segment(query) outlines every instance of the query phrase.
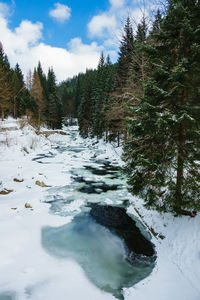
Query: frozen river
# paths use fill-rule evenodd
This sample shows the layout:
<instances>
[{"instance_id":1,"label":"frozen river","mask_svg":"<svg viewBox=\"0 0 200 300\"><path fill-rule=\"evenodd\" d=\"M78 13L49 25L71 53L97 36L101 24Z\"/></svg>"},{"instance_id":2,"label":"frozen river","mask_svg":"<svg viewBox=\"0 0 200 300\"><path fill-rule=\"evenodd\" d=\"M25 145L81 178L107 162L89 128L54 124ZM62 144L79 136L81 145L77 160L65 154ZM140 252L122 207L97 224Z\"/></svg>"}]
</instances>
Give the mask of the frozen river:
<instances>
[{"instance_id":1,"label":"frozen river","mask_svg":"<svg viewBox=\"0 0 200 300\"><path fill-rule=\"evenodd\" d=\"M5 280L0 279L0 300L33 299L53 300L56 298L60 300L65 299L76 300L81 299L86 300L95 299L124 299L123 289L130 287L148 276L154 268L155 258L131 253L123 239L116 233L95 221L90 214L92 205L112 206L127 209L129 205L129 195L125 181L117 162L117 156L110 158L105 152L105 148L93 143L89 144L80 139L76 130L70 130L66 136L51 136L51 149L47 147L34 155L29 163L21 161L20 175L25 181L29 176L29 183L22 183L23 187L17 193L17 197L27 198L33 208L27 213L27 209L20 209L18 201L14 195L10 196L16 208L13 226L14 242L16 251L10 253L9 259L13 259L13 262L5 272ZM140 230L147 240L151 238L148 233L138 219L132 216ZM39 178L49 187L40 187L32 182ZM7 244L11 243L11 239L7 238ZM34 177L31 183L30 174ZM38 195L38 205L35 199Z\"/></svg>"}]
</instances>

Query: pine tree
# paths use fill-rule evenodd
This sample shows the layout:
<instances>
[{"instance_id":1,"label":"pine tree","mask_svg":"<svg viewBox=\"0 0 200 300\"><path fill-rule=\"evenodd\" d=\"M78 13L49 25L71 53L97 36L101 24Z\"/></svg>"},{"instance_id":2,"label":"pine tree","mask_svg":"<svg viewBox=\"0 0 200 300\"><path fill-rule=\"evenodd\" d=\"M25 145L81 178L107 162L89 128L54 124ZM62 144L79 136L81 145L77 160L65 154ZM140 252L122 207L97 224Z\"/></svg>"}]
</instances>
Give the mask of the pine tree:
<instances>
[{"instance_id":1,"label":"pine tree","mask_svg":"<svg viewBox=\"0 0 200 300\"><path fill-rule=\"evenodd\" d=\"M3 121L4 117L6 111L10 111L11 109L12 104L11 103L11 99L13 95L13 91L12 87L10 83L11 75L11 71L9 62L7 57L5 53L4 52L2 44L0 42L0 105L1 117Z\"/></svg>"},{"instance_id":2,"label":"pine tree","mask_svg":"<svg viewBox=\"0 0 200 300\"><path fill-rule=\"evenodd\" d=\"M126 24L125 22L124 30L120 44L119 57L118 62L118 66L117 75L118 73L117 80L117 87L118 89L122 88L126 85L129 68L130 64L132 61L132 57L134 46L134 41L133 30L131 22L130 17L127 17Z\"/></svg>"},{"instance_id":3,"label":"pine tree","mask_svg":"<svg viewBox=\"0 0 200 300\"><path fill-rule=\"evenodd\" d=\"M1 116L2 120L4 120L5 112L6 110L10 110L11 106L11 100L13 93L13 91L9 81L9 75L8 73L2 65L0 63L0 106Z\"/></svg>"},{"instance_id":4,"label":"pine tree","mask_svg":"<svg viewBox=\"0 0 200 300\"><path fill-rule=\"evenodd\" d=\"M45 102L45 107L46 105L44 112L45 118L48 119L48 91L47 80L46 76L43 71L42 66L39 60L36 70L38 74L43 91L43 98Z\"/></svg>"},{"instance_id":5,"label":"pine tree","mask_svg":"<svg viewBox=\"0 0 200 300\"><path fill-rule=\"evenodd\" d=\"M118 144L119 145L120 138L120 134L124 133L123 134L124 138L126 139L127 132L127 128L126 119L128 115L127 104L127 86L129 78L129 74L131 65L133 59L134 45L135 41L134 40L132 24L131 25L130 17L128 17L125 24L124 29L123 35L120 44L119 58L117 64L117 72L115 86L115 90L110 96L109 107L107 110L106 118L108 125L109 129L112 133L112 135L117 136Z\"/></svg>"},{"instance_id":6,"label":"pine tree","mask_svg":"<svg viewBox=\"0 0 200 300\"><path fill-rule=\"evenodd\" d=\"M10 70L10 64L8 60L8 58L3 49L3 46L1 42L0 43L0 64L3 68L5 71L9 72Z\"/></svg>"},{"instance_id":7,"label":"pine tree","mask_svg":"<svg viewBox=\"0 0 200 300\"><path fill-rule=\"evenodd\" d=\"M93 96L92 94L93 104L93 114L92 131L92 135L96 136L99 138L101 138L103 134L104 130L104 123L103 106L104 102L105 104L106 96L105 86L106 76L106 71L104 54L102 52L98 65L96 75L94 81Z\"/></svg>"},{"instance_id":8,"label":"pine tree","mask_svg":"<svg viewBox=\"0 0 200 300\"><path fill-rule=\"evenodd\" d=\"M145 82L144 95L139 104L132 109L133 116L130 122L130 132L131 136L125 147L124 158L126 162L126 170L129 176L130 191L144 198L147 207L153 207L159 210L169 210L181 214L194 215L193 209L200 210L199 194L200 190L200 173L197 161L200 151L199 143L200 133L199 115L200 111L199 95L200 69L200 36L199 32L200 24L200 6L198 1L170 0L167 12L160 25L153 32L151 37L154 41L152 46L147 48L148 58L153 68L151 78Z\"/></svg>"},{"instance_id":9,"label":"pine tree","mask_svg":"<svg viewBox=\"0 0 200 300\"><path fill-rule=\"evenodd\" d=\"M95 72L92 70L87 70L83 78L82 87L80 98L80 103L78 111L78 116L79 130L82 137L88 137L90 134L92 126L93 120L93 89L95 77Z\"/></svg>"},{"instance_id":10,"label":"pine tree","mask_svg":"<svg viewBox=\"0 0 200 300\"><path fill-rule=\"evenodd\" d=\"M34 98L37 105L38 111L38 116L37 120L38 130L40 130L41 123L44 122L44 116L45 106L45 102L43 96L43 90L38 73L37 72L35 68L33 75L33 80L32 87L30 93L33 98Z\"/></svg>"},{"instance_id":11,"label":"pine tree","mask_svg":"<svg viewBox=\"0 0 200 300\"><path fill-rule=\"evenodd\" d=\"M47 122L50 127L54 129L57 128L61 128L62 126L62 108L60 100L58 97L58 93L56 83L56 78L54 73L53 68L50 68L48 72L47 82L48 100L48 115Z\"/></svg>"},{"instance_id":12,"label":"pine tree","mask_svg":"<svg viewBox=\"0 0 200 300\"><path fill-rule=\"evenodd\" d=\"M16 66L14 70L12 70L12 76L11 80L13 89L14 90L14 94L12 99L13 105L13 115L15 118L20 115L20 106L21 97L23 97L23 94L25 90L25 85L22 72L18 64L16 64Z\"/></svg>"}]
</instances>

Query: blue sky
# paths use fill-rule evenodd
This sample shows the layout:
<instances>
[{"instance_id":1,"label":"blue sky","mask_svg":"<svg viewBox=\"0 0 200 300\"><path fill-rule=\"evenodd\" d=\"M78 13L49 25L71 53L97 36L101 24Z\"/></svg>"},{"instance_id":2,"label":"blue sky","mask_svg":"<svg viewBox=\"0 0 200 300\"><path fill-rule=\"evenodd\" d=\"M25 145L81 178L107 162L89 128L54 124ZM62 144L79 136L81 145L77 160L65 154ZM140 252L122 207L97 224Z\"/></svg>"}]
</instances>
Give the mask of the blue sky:
<instances>
[{"instance_id":1,"label":"blue sky","mask_svg":"<svg viewBox=\"0 0 200 300\"><path fill-rule=\"evenodd\" d=\"M12 6L12 1L5 1L3 2L11 6L13 12L10 25L12 29L18 26L22 20L27 19L33 22L42 22L44 26L43 31L43 35L45 42L53 46L66 47L67 42L73 38L78 36L82 37L83 42L92 42L88 38L87 29L87 25L94 15L97 15L102 12L109 8L109 0L86 0L82 1L78 0L70 0L58 2L54 1L38 0L15 0ZM49 16L49 11L55 7L54 4L56 3L60 3L67 6L71 9L71 15L69 19L62 23L57 21Z\"/></svg>"},{"instance_id":2,"label":"blue sky","mask_svg":"<svg viewBox=\"0 0 200 300\"><path fill-rule=\"evenodd\" d=\"M142 0L67 0L63 1L31 0L0 0L0 39L12 65L15 65L17 61L25 74L36 65L40 59L44 70L46 73L49 66L53 66L59 82L80 72L84 72L86 68L93 68L97 65L101 51L104 51L105 55L109 54L114 62L117 58L117 54L121 32L125 20L128 14L137 21L141 18L142 12L140 8Z\"/></svg>"}]
</instances>

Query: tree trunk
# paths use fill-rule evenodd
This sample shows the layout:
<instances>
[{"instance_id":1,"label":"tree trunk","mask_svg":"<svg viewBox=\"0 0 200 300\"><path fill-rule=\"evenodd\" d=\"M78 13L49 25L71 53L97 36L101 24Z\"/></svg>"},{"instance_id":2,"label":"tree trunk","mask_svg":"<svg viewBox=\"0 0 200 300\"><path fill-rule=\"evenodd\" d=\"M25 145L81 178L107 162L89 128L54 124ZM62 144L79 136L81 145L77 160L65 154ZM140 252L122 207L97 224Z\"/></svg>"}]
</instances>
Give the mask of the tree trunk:
<instances>
[{"instance_id":1,"label":"tree trunk","mask_svg":"<svg viewBox=\"0 0 200 300\"><path fill-rule=\"evenodd\" d=\"M184 177L184 146L185 142L184 135L184 125L182 121L179 127L178 138L178 145L177 164L177 169L176 188L176 204L175 202L176 208L177 210L181 210L182 202L182 189ZM183 91L181 101L181 106L185 105L186 101L186 95L185 91Z\"/></svg>"},{"instance_id":2,"label":"tree trunk","mask_svg":"<svg viewBox=\"0 0 200 300\"><path fill-rule=\"evenodd\" d=\"M2 107L1 109L1 118L3 122L4 120L4 111Z\"/></svg>"},{"instance_id":3,"label":"tree trunk","mask_svg":"<svg viewBox=\"0 0 200 300\"><path fill-rule=\"evenodd\" d=\"M178 147L177 164L177 171L176 188L176 205L177 209L180 209L182 204L182 194L183 176L184 167L183 150L184 143L183 138L183 127L184 126L180 125L178 143Z\"/></svg>"},{"instance_id":4,"label":"tree trunk","mask_svg":"<svg viewBox=\"0 0 200 300\"><path fill-rule=\"evenodd\" d=\"M127 130L125 128L124 133L124 141L126 144L127 138Z\"/></svg>"},{"instance_id":5,"label":"tree trunk","mask_svg":"<svg viewBox=\"0 0 200 300\"><path fill-rule=\"evenodd\" d=\"M40 132L41 118L41 113L42 112L38 111L38 131Z\"/></svg>"},{"instance_id":6,"label":"tree trunk","mask_svg":"<svg viewBox=\"0 0 200 300\"><path fill-rule=\"evenodd\" d=\"M106 144L108 141L108 131L106 129Z\"/></svg>"},{"instance_id":7,"label":"tree trunk","mask_svg":"<svg viewBox=\"0 0 200 300\"><path fill-rule=\"evenodd\" d=\"M117 147L121 146L120 145L120 134L121 133L117 132Z\"/></svg>"},{"instance_id":8,"label":"tree trunk","mask_svg":"<svg viewBox=\"0 0 200 300\"><path fill-rule=\"evenodd\" d=\"M13 117L16 118L16 100L14 98L13 111Z\"/></svg>"}]
</instances>

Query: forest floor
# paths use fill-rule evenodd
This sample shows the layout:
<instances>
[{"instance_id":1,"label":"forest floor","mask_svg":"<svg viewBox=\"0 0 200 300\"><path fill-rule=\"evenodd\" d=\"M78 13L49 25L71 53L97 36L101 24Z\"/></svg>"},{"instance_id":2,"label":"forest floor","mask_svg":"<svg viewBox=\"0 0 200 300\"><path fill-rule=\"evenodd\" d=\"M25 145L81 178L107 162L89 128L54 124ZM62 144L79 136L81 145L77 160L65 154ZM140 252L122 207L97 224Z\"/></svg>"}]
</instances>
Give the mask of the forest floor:
<instances>
[{"instance_id":1,"label":"forest floor","mask_svg":"<svg viewBox=\"0 0 200 300\"><path fill-rule=\"evenodd\" d=\"M121 157L122 149L103 142L89 139L83 140L78 134L77 127L64 127L62 131L47 135L48 129L44 128L44 134L37 135L34 129L24 121L10 118L0 123L0 238L1 242L0 253L0 300L9 299L15 299L52 300L56 299L61 300L67 299L74 300L104 300L115 299L112 295L105 293L93 286L85 276L80 267L72 261L62 261L49 256L41 246L41 227L48 225L57 227L71 221L70 217L50 214L48 205L43 201L49 187L64 186L71 183L70 172L66 173L66 169L71 170L75 167L83 166L85 161L95 154L100 159L107 159L116 165L122 165ZM152 210L148 210L144 208L142 199L129 195L128 213L137 216L152 234L152 241L156 247L157 257L156 265L151 275L132 287L124 289L124 300L200 300L200 213L194 218L186 216L176 218L170 214L162 214ZM68 136L71 129L75 135L73 146L88 146L88 151L77 153L77 159L73 161L66 153L56 153L55 145L70 143ZM50 155L54 160L54 164L39 164L33 159L41 154ZM75 209L79 210L80 206L77 201ZM62 158L66 165L61 164Z\"/></svg>"}]
</instances>

